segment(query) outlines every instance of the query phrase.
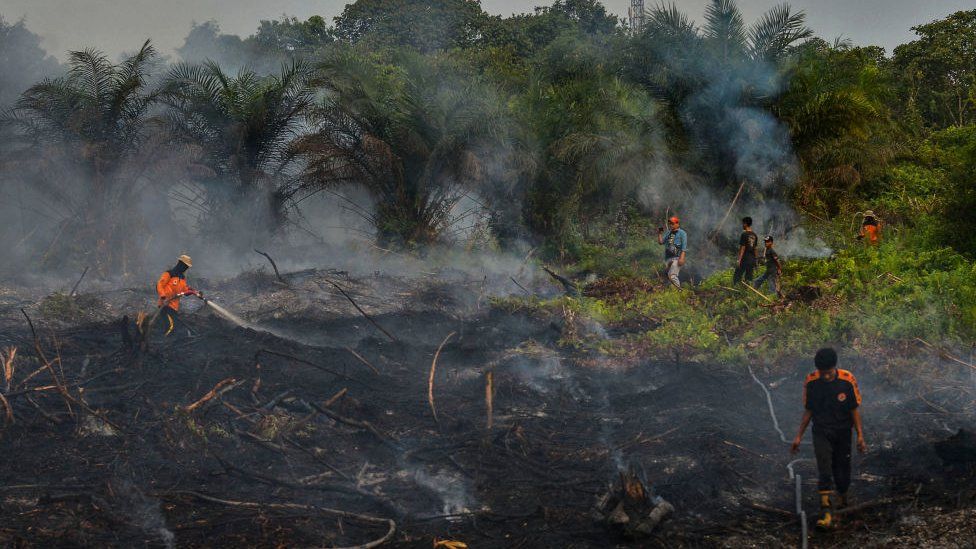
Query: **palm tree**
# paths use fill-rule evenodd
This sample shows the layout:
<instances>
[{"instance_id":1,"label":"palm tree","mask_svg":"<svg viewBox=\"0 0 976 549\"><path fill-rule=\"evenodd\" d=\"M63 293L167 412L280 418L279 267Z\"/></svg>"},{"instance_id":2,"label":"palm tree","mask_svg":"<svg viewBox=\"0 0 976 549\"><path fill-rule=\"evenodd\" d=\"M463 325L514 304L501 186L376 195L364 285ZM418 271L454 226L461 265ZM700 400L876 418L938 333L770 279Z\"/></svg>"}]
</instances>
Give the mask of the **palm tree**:
<instances>
[{"instance_id":1,"label":"palm tree","mask_svg":"<svg viewBox=\"0 0 976 549\"><path fill-rule=\"evenodd\" d=\"M557 40L547 48L525 93L515 103L515 116L529 136L522 139L535 157L535 161L526 163L526 222L532 230L560 248L572 240L574 228L586 232L588 219L605 211L621 198L632 194L666 151L657 103L642 90L608 73L604 49L599 44L569 36Z\"/></svg>"},{"instance_id":2,"label":"palm tree","mask_svg":"<svg viewBox=\"0 0 976 549\"><path fill-rule=\"evenodd\" d=\"M804 23L805 16L784 4L770 10L748 28L734 0L711 0L706 6L704 22L700 28L672 4L662 4L649 10L643 34L635 39L635 50L632 54L635 77L656 97L664 102L677 142L686 145L700 172L721 187L741 187L745 181L754 180L767 190L782 190L780 183L788 174L780 172L781 167L790 163L789 142L781 143L783 135L770 113L770 106L783 91L793 54L798 43L813 35ZM774 155L757 154L757 150L774 151Z\"/></svg>"},{"instance_id":3,"label":"palm tree","mask_svg":"<svg viewBox=\"0 0 976 549\"><path fill-rule=\"evenodd\" d=\"M296 142L291 154L305 163L301 186L293 191L311 193L350 185L366 190L373 202L373 209L353 205L376 228L378 241L385 244L418 245L436 242L453 221L452 210L466 192L487 179L483 144L499 138L499 107L474 78L457 77L454 65L442 70L437 59L404 52L397 67L376 64L352 51L339 51L319 67L326 97L312 115L316 131Z\"/></svg>"},{"instance_id":4,"label":"palm tree","mask_svg":"<svg viewBox=\"0 0 976 549\"><path fill-rule=\"evenodd\" d=\"M84 257L96 252L99 256L98 267L103 270L124 265L140 223L134 208L135 199L155 158L145 154L155 133L151 131L150 110L156 98L155 92L148 89L147 79L156 53L147 40L138 52L118 64L111 63L103 53L91 50L69 53L67 75L34 85L23 93L13 109L5 115L5 122L12 128L19 147L14 161L45 199L45 206L58 220L57 236L45 255L45 260Z\"/></svg>"},{"instance_id":5,"label":"palm tree","mask_svg":"<svg viewBox=\"0 0 976 549\"><path fill-rule=\"evenodd\" d=\"M248 231L254 238L282 227L287 203L284 188L287 175L284 171L287 147L303 128L308 109L313 105L313 91L309 81L310 71L304 63L297 61L282 67L278 75L262 77L244 67L235 77L228 76L214 61L198 65L180 64L171 69L162 88L160 99L169 108L165 114L167 125L174 139L200 147L207 169L197 178L203 188L194 197L187 196L187 189L173 189L172 199L184 202L190 201L202 215L203 228L209 231L221 228L233 233L245 225L258 227L258 231ZM241 223L228 225L233 219Z\"/></svg>"},{"instance_id":6,"label":"palm tree","mask_svg":"<svg viewBox=\"0 0 976 549\"><path fill-rule=\"evenodd\" d=\"M838 42L832 45L819 40L806 44L790 74L790 87L776 102L773 109L777 117L788 126L795 151L804 169L797 197L803 207L825 207L825 214L834 214L840 198L855 189L865 177L866 172L883 170L902 148L891 136L899 133L890 127L887 104L892 104L891 89L874 59L869 59L870 49L854 49L848 43Z\"/></svg>"}]
</instances>

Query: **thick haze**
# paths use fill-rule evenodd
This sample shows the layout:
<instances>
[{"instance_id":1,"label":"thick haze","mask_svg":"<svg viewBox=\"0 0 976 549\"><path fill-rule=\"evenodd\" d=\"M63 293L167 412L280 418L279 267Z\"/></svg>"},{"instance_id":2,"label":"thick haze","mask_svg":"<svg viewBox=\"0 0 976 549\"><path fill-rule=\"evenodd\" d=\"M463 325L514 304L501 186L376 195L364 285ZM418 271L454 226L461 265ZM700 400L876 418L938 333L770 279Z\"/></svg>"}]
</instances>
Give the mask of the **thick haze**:
<instances>
[{"instance_id":1,"label":"thick haze","mask_svg":"<svg viewBox=\"0 0 976 549\"><path fill-rule=\"evenodd\" d=\"M303 19L318 13L329 20L340 13L347 2L338 0L0 0L0 13L10 23L26 17L28 29L43 37L43 46L52 54L64 60L64 51L95 47L113 56L138 47L148 36L164 55L175 55L174 49L181 45L193 22L217 21L225 33L247 36L255 31L261 19L276 19L285 14ZM881 45L890 52L894 47L913 38L910 27L940 18L956 11L973 8L973 0L796 0L788 3L807 12L808 23L818 35L829 40L839 36L851 39L857 45ZM485 11L497 14L530 11L532 6L551 2L526 2L511 0L482 0ZM747 22L755 21L765 10L781 2L767 0L738 0ZM679 7L700 22L705 0L677 0ZM607 0L603 3L613 12L624 17L630 4L629 0ZM647 7L654 5L657 0L644 0Z\"/></svg>"}]
</instances>

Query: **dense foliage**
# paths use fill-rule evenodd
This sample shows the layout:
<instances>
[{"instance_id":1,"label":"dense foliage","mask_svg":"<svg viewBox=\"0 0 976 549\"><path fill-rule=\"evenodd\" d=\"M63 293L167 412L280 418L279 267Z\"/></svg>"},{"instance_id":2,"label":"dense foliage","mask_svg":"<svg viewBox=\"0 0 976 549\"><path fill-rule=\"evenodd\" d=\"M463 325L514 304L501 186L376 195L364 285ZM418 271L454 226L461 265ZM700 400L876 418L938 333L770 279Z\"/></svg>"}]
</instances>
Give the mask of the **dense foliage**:
<instances>
[{"instance_id":1,"label":"dense foliage","mask_svg":"<svg viewBox=\"0 0 976 549\"><path fill-rule=\"evenodd\" d=\"M732 233L728 204L764 213L760 220L783 231L813 220L845 219L868 208L921 239L920 247L951 247L968 258L976 251L971 219L975 197L969 176L976 160L972 125L976 100L976 9L915 27L918 38L888 54L882 48L823 42L806 26L803 13L781 5L749 25L733 0L707 0L704 21L695 23L671 3L652 7L640 32L633 32L595 0L560 0L529 13L500 18L485 13L477 0L360 0L348 5L330 26L322 17L263 21L249 38L222 34L214 21L195 26L178 52L186 63L164 68L149 46L117 66L94 51L73 53L65 76L33 84L5 116L0 135L11 144L5 166L13 166L46 147L38 166L62 156L83 174L74 191L93 203L51 196L76 207L58 210L56 226L71 226L89 242L108 242L93 227L118 228L98 212L123 210L146 197L124 192L133 176L125 171L151 141L156 159L180 157L185 165L160 179L141 172L137 177L169 200L161 204L174 220L183 206L214 221L193 228L214 239L241 210L276 239L309 195L332 192L339 202L357 190L372 203L356 205L385 245L416 246L457 239L471 203L499 246L527 240L564 259L580 260L627 204L632 218L660 218L666 210L689 213L691 228L719 244ZM17 33L32 37L22 25L0 24L0 40ZM5 170L3 180L31 185L30 174ZM28 63L48 64L27 39ZM137 238L141 229L129 222L124 233ZM92 248L76 242L83 256Z\"/></svg>"}]
</instances>

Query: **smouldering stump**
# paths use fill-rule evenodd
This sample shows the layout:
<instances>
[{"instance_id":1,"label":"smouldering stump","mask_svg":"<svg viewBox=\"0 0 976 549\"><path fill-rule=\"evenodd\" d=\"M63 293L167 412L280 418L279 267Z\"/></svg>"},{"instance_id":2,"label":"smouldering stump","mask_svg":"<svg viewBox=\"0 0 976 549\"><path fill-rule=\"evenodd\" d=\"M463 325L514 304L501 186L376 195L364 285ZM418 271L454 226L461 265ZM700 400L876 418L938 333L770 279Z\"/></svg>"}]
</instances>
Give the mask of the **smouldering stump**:
<instances>
[{"instance_id":1,"label":"smouldering stump","mask_svg":"<svg viewBox=\"0 0 976 549\"><path fill-rule=\"evenodd\" d=\"M596 504L593 515L595 520L603 524L616 536L626 539L640 539L651 535L661 522L674 511L674 507L659 496L654 496L645 481L643 473L639 466L632 465L625 471L621 471L618 478Z\"/></svg>"}]
</instances>

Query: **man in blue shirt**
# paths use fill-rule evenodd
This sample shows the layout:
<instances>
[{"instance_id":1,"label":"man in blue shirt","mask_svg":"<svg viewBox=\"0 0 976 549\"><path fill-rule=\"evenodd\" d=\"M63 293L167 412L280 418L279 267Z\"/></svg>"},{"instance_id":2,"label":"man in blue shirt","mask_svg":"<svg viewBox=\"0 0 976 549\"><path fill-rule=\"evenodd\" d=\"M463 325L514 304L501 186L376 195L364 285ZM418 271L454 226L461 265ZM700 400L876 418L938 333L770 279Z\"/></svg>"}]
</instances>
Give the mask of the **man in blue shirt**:
<instances>
[{"instance_id":1,"label":"man in blue shirt","mask_svg":"<svg viewBox=\"0 0 976 549\"><path fill-rule=\"evenodd\" d=\"M665 234L663 227L658 227L658 242L665 247L665 264L668 271L668 278L676 288L680 288L679 274L680 268L684 266L687 246L687 236L685 231L680 228L680 221L677 216L673 216L668 219L669 229Z\"/></svg>"}]
</instances>

